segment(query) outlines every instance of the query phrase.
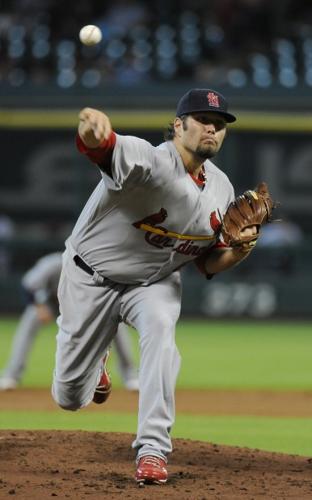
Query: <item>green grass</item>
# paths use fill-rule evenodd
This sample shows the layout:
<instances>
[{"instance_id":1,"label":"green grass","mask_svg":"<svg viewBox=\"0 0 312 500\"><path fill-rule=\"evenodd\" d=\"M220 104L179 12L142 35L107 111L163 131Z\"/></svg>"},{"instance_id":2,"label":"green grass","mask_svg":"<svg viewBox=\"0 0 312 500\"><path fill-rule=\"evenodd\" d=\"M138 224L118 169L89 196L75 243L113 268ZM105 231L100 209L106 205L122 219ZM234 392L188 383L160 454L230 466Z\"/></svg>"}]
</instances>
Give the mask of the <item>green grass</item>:
<instances>
[{"instance_id":1,"label":"green grass","mask_svg":"<svg viewBox=\"0 0 312 500\"><path fill-rule=\"evenodd\" d=\"M177 344L182 356L182 366L178 381L178 387L193 388L293 390L312 390L312 370L311 363L312 341L312 323L298 323L239 322L229 323L206 321L198 322L183 321L179 323L177 330ZM31 354L23 382L23 386L45 387L50 386L54 362L56 326L52 325L42 329L37 338ZM1 320L0 326L1 336L0 367L3 367L8 358L13 334L17 320ZM116 387L122 385L116 367L114 352L109 366ZM137 335L136 331L131 331L136 361L138 360Z\"/></svg>"},{"instance_id":2,"label":"green grass","mask_svg":"<svg viewBox=\"0 0 312 500\"><path fill-rule=\"evenodd\" d=\"M312 419L307 419L255 417L194 416L179 414L172 433L173 438L183 438L206 441L214 443L245 447L308 456L312 456L312 443L310 438L312 434ZM0 423L0 429L40 429L71 430L76 429L89 431L110 432L125 432L135 434L137 418L135 414L102 413L104 414L91 413L85 410L75 413L59 411L52 412L13 412L7 411L1 412Z\"/></svg>"},{"instance_id":3,"label":"green grass","mask_svg":"<svg viewBox=\"0 0 312 500\"><path fill-rule=\"evenodd\" d=\"M312 341L312 323L262 322L216 322L207 320L195 322L187 321L180 322L177 329L177 344L182 356L182 366L178 381L178 387L193 388L228 389L312 390L312 367L311 363ZM173 436L207 441L224 444L241 446L312 456L312 419L232 416L192 416L179 414L173 430ZM58 410L54 412L0 412L0 429L77 429L108 432L128 432L135 433L137 416L132 414L90 413L86 410L75 413ZM50 387L54 361L56 327L52 325L41 330L32 349L22 385L28 387ZM4 367L8 358L16 323L15 319L0 320L0 367ZM120 378L116 368L115 358L113 353L110 365L115 387L121 386ZM133 329L131 333L136 360L138 361L137 334Z\"/></svg>"},{"instance_id":4,"label":"green grass","mask_svg":"<svg viewBox=\"0 0 312 500\"><path fill-rule=\"evenodd\" d=\"M223 323L206 321L196 323L184 322L179 325L177 335L178 344L184 360L179 379L179 386L186 387L244 389L297 390L312 389L312 368L311 364L312 334L312 323L245 322Z\"/></svg>"}]
</instances>

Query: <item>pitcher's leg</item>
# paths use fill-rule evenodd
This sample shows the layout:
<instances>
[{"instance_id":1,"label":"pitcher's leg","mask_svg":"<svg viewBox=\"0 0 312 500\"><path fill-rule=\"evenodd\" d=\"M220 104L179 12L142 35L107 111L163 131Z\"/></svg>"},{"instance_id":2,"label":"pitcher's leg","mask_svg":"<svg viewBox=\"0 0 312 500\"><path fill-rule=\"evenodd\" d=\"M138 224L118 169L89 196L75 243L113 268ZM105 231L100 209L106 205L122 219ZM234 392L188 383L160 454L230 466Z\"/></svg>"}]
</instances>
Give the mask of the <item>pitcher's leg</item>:
<instances>
[{"instance_id":1,"label":"pitcher's leg","mask_svg":"<svg viewBox=\"0 0 312 500\"><path fill-rule=\"evenodd\" d=\"M64 259L65 265L62 272L58 293L60 305L60 315L57 321L59 328L52 390L52 394L56 402L64 409L75 410L87 405L92 401L95 388L99 381L101 374L102 359L117 330L119 318L119 290L109 286L101 286L94 282L93 278L79 268L74 265L72 259Z\"/></svg>"},{"instance_id":2,"label":"pitcher's leg","mask_svg":"<svg viewBox=\"0 0 312 500\"><path fill-rule=\"evenodd\" d=\"M98 384L101 376L102 360L107 351L110 341L108 337L90 339L89 353L86 357L83 351L76 351L75 341L69 337L67 333L60 329L57 336L57 345L55 369L53 378L52 393L53 398L63 409L74 410L87 406L93 399L95 388ZM85 337L89 336L87 329Z\"/></svg>"},{"instance_id":3,"label":"pitcher's leg","mask_svg":"<svg viewBox=\"0 0 312 500\"><path fill-rule=\"evenodd\" d=\"M138 423L137 437L132 446L138 449L138 457L150 454L165 457L172 451L170 432L175 419L175 385L180 366L180 357L175 342L175 323L164 317L158 317L154 315L146 318L149 325L145 325L145 333L140 339L140 345L141 359L139 377L139 385L140 389Z\"/></svg>"},{"instance_id":4,"label":"pitcher's leg","mask_svg":"<svg viewBox=\"0 0 312 500\"><path fill-rule=\"evenodd\" d=\"M117 357L118 367L124 384L127 389L131 390L138 390L138 374L133 357L133 353L129 329L129 327L123 323L120 323L118 329L117 333L114 339L113 343Z\"/></svg>"},{"instance_id":5,"label":"pitcher's leg","mask_svg":"<svg viewBox=\"0 0 312 500\"><path fill-rule=\"evenodd\" d=\"M165 458L172 450L170 433L175 417L175 386L180 364L180 357L175 342L175 328L180 312L181 291L180 286L180 278L178 272L169 277L145 288L139 287L127 294L127 304L124 310L128 315L126 319L138 330L140 338L139 401L138 428L136 438L132 446L138 450L137 458L146 455L157 455Z\"/></svg>"}]
</instances>

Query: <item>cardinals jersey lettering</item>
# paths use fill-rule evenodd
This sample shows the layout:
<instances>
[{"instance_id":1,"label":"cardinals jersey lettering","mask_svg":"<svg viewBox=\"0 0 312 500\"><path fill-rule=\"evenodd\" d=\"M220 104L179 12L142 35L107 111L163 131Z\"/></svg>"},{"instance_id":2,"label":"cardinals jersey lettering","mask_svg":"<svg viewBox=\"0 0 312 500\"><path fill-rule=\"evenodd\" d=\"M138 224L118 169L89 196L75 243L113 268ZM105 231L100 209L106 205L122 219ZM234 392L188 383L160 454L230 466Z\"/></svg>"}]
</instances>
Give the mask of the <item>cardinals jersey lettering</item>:
<instances>
[{"instance_id":1,"label":"cardinals jersey lettering","mask_svg":"<svg viewBox=\"0 0 312 500\"><path fill-rule=\"evenodd\" d=\"M99 274L119 283L138 284L149 284L165 277L181 266L194 259L218 241L218 214L224 214L229 204L234 198L233 188L227 176L207 159L204 164L206 182L203 187L197 185L185 169L180 156L173 143L169 141L155 147L146 141L137 137L117 135L112 160L112 177L102 172L102 178L85 206L67 243Z\"/></svg>"}]
</instances>

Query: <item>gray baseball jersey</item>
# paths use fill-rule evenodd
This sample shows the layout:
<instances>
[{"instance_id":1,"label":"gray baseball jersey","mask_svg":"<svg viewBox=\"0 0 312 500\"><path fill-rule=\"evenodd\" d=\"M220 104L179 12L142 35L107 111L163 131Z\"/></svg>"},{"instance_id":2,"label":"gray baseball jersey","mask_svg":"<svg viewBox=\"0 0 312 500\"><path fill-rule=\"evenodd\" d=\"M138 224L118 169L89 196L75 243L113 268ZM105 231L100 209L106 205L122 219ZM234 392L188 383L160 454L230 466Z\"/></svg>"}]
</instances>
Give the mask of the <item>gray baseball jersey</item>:
<instances>
[{"instance_id":1,"label":"gray baseball jersey","mask_svg":"<svg viewBox=\"0 0 312 500\"><path fill-rule=\"evenodd\" d=\"M207 181L203 189L199 188L186 171L180 156L172 142L166 142L157 147L140 138L117 135L112 162L112 178L105 174L88 201L77 222L72 235L69 240L74 249L87 263L101 275L120 283L148 285L167 276L176 269L198 256L206 249L216 243L216 229L213 224L218 218L218 212L224 213L228 205L234 198L233 188L226 175L207 159L204 164Z\"/></svg>"},{"instance_id":2,"label":"gray baseball jersey","mask_svg":"<svg viewBox=\"0 0 312 500\"><path fill-rule=\"evenodd\" d=\"M45 256L39 259L37 263L26 273L22 279L22 284L27 290L33 294L35 303L45 303L57 296L57 291L62 265L62 253L56 252Z\"/></svg>"}]
</instances>

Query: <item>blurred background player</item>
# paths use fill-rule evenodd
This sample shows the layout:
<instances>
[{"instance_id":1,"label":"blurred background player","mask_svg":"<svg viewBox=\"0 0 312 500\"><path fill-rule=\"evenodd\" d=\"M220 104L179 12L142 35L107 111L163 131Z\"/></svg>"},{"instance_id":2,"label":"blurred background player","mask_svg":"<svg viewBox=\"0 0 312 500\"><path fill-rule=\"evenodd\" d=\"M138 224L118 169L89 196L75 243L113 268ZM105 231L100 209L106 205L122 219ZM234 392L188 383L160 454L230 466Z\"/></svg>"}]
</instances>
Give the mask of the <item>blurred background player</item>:
<instances>
[{"instance_id":1,"label":"blurred background player","mask_svg":"<svg viewBox=\"0 0 312 500\"><path fill-rule=\"evenodd\" d=\"M11 269L11 257L9 249L6 244L13 240L16 232L16 229L13 221L10 217L5 214L0 214L0 275L4 277L5 276L9 276Z\"/></svg>"},{"instance_id":2,"label":"blurred background player","mask_svg":"<svg viewBox=\"0 0 312 500\"><path fill-rule=\"evenodd\" d=\"M22 286L27 305L21 317L14 337L10 359L0 378L0 390L7 390L14 389L19 385L26 367L28 355L39 330L42 325L47 324L55 320L59 313L57 294L57 289L61 271L62 261L62 253L55 252L43 257L26 273L22 279ZM128 328L125 324L121 323L114 341L120 374L125 388L129 390L138 390L138 384L137 371L132 358L131 345Z\"/></svg>"}]
</instances>

